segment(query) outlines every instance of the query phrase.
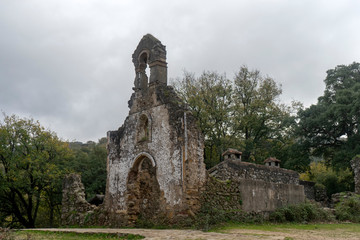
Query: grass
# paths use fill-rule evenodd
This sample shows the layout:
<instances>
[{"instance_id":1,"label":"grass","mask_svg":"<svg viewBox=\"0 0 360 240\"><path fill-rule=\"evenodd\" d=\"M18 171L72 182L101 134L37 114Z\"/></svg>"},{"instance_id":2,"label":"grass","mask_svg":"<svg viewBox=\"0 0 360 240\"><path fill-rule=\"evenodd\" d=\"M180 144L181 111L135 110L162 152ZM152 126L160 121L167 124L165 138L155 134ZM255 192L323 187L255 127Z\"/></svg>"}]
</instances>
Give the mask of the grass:
<instances>
[{"instance_id":1,"label":"grass","mask_svg":"<svg viewBox=\"0 0 360 240\"><path fill-rule=\"evenodd\" d=\"M332 230L341 229L350 232L360 233L360 224L352 223L329 223L307 224L292 223L278 224L250 224L232 223L228 223L221 227L215 228L211 231L220 232L224 232L235 229L239 229L258 230L274 232L287 232L295 229L298 230Z\"/></svg>"},{"instance_id":2,"label":"grass","mask_svg":"<svg viewBox=\"0 0 360 240\"><path fill-rule=\"evenodd\" d=\"M25 231L17 231L13 233L13 238L10 239L19 240L79 240L93 240L112 239L135 240L144 238L143 236L131 234L127 234L105 233L84 233L62 232L58 232L38 231L30 230L32 231L23 230Z\"/></svg>"}]
</instances>

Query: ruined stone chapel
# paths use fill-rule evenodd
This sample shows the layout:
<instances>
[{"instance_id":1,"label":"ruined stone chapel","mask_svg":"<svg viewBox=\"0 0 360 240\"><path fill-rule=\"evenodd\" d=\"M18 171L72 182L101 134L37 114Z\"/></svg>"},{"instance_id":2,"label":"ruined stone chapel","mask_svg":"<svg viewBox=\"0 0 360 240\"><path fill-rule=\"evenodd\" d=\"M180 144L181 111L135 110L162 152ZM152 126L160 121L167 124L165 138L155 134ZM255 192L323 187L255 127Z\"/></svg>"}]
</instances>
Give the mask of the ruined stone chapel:
<instances>
[{"instance_id":1,"label":"ruined stone chapel","mask_svg":"<svg viewBox=\"0 0 360 240\"><path fill-rule=\"evenodd\" d=\"M170 218L180 214L186 214L190 211L196 211L199 205L198 201L200 190L206 179L206 173L203 158L203 139L194 119L181 104L174 91L167 83L167 73L166 50L164 45L149 33L143 37L137 47L132 57L135 69L134 91L129 102L130 112L123 125L116 131L108 131L108 160L107 164L108 172L107 185L105 199L105 207L108 211L123 213L131 221L136 220L141 213L142 217L150 218L156 215L164 215ZM146 68L150 68L150 75L146 75Z\"/></svg>"},{"instance_id":2,"label":"ruined stone chapel","mask_svg":"<svg viewBox=\"0 0 360 240\"><path fill-rule=\"evenodd\" d=\"M241 152L235 152L236 157L226 156L224 161L208 171L204 167L204 139L195 119L177 96L173 88L167 85L167 73L166 48L160 41L148 33L140 41L132 56L135 69L135 77L132 97L128 103L130 111L123 125L117 130L108 132L107 182L104 202L98 207L85 203L84 197L76 198L70 197L76 190L66 191L66 185L63 194L63 222L70 224L76 221L84 223L85 219L95 224L118 225L133 225L140 217L150 220L160 217L173 221L183 218L195 216L204 202L225 210L239 210L247 212L273 211L277 208L285 205L303 202L305 198L304 187L299 182L299 176L296 172L278 167L253 164L241 161ZM77 207L75 203L68 204L69 199L76 199L82 207L76 214L71 214L72 210ZM74 185L70 180L67 186ZM145 72L149 68L149 75Z\"/></svg>"}]
</instances>

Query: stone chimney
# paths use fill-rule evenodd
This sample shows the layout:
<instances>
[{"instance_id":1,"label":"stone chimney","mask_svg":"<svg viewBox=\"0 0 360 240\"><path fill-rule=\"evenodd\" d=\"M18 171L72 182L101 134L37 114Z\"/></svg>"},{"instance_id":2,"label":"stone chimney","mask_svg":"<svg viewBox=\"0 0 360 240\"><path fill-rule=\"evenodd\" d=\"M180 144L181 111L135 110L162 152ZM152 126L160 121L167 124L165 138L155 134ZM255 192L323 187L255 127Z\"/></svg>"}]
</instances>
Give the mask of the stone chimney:
<instances>
[{"instance_id":1,"label":"stone chimney","mask_svg":"<svg viewBox=\"0 0 360 240\"><path fill-rule=\"evenodd\" d=\"M224 160L236 160L241 161L241 158L242 152L238 151L239 150L229 148L229 149L226 150L222 155L224 158Z\"/></svg>"},{"instance_id":2,"label":"stone chimney","mask_svg":"<svg viewBox=\"0 0 360 240\"><path fill-rule=\"evenodd\" d=\"M281 161L273 157L271 157L267 158L265 161L264 159L265 166L274 167L278 167L278 168L280 167L280 163Z\"/></svg>"}]
</instances>

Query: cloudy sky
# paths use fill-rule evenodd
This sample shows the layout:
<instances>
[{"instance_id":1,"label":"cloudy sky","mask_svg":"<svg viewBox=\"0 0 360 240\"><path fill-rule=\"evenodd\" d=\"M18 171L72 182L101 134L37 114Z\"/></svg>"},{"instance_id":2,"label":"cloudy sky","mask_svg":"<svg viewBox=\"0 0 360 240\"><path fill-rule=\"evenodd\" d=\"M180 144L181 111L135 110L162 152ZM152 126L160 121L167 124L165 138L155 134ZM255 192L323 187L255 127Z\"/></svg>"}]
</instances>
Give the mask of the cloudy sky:
<instances>
[{"instance_id":1,"label":"cloudy sky","mask_svg":"<svg viewBox=\"0 0 360 240\"><path fill-rule=\"evenodd\" d=\"M211 1L207 0L164 1L115 0L0 0L0 110L9 115L14 114L39 120L45 127L55 131L63 140L96 141L105 135L108 130L114 130L121 126L128 113L127 103L132 92L134 73L131 56L142 36L150 32L167 46L168 78L181 77L184 69L199 75L205 70L215 70L232 78L235 72L244 64L251 69L255 68L282 84L283 90L282 101L288 103L292 100L300 100L306 107L316 102L318 97L323 94L326 71L340 64L349 64L360 59L360 1L356 0L232 0Z\"/></svg>"}]
</instances>

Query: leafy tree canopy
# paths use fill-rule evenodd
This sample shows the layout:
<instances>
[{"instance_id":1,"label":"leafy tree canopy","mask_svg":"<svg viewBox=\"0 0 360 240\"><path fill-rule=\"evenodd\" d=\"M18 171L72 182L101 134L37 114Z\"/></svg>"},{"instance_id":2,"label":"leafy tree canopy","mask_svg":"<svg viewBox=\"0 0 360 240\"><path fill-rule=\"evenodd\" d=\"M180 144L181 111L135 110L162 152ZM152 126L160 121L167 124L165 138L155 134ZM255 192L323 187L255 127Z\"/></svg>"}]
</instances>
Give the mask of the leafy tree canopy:
<instances>
[{"instance_id":1,"label":"leafy tree canopy","mask_svg":"<svg viewBox=\"0 0 360 240\"><path fill-rule=\"evenodd\" d=\"M221 159L221 153L229 147L237 148L243 152L243 159L246 161L255 161L259 163L269 156L288 158L288 154L284 153L289 151L291 139L289 138L291 130L291 124L294 120L291 114L291 108L279 102L279 97L281 94L281 86L271 78L262 76L258 70L249 70L245 65L236 73L233 81L229 80L225 74L219 74L215 72L205 72L199 77L195 77L193 74L185 72L184 77L175 82L175 88L181 97L189 107L199 122L200 127L205 136L205 162L207 167L211 167L218 163ZM282 159L285 163L287 159Z\"/></svg>"},{"instance_id":2,"label":"leafy tree canopy","mask_svg":"<svg viewBox=\"0 0 360 240\"><path fill-rule=\"evenodd\" d=\"M70 148L73 150L74 156L71 160L67 162L67 169L81 174L81 178L85 188L86 197L89 201L95 194L104 194L106 185L106 166L107 152L106 148L107 138L103 138L99 139L98 143L90 141L86 143L76 142L70 142Z\"/></svg>"},{"instance_id":3,"label":"leafy tree canopy","mask_svg":"<svg viewBox=\"0 0 360 240\"><path fill-rule=\"evenodd\" d=\"M297 133L301 140L303 145L306 145L313 155L323 157L328 165L330 164L337 169L350 167L349 162L355 155L360 153L360 124L360 64L355 62L349 65L340 65L327 71L327 76L324 81L326 85L323 96L319 97L317 103L304 110L299 111L299 121Z\"/></svg>"},{"instance_id":4,"label":"leafy tree canopy","mask_svg":"<svg viewBox=\"0 0 360 240\"><path fill-rule=\"evenodd\" d=\"M14 224L19 223L26 227L35 227L35 223L41 202L48 197L47 192L53 189L58 179L61 179L62 171L58 164L72 156L67 144L59 140L55 133L45 130L38 122L31 119L22 119L14 115L10 116L4 115L4 120L0 124L0 214L6 219Z\"/></svg>"}]
</instances>

